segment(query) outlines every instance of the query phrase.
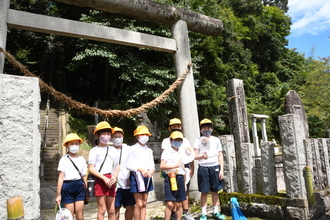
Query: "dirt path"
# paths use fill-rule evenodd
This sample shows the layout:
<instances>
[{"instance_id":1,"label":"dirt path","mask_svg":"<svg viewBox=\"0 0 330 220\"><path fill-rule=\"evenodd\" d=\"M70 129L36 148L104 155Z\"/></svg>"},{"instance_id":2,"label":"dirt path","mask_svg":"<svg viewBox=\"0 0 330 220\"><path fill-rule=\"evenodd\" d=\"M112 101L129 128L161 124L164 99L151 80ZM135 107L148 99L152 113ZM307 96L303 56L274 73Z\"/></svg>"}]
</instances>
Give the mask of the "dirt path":
<instances>
[{"instance_id":1,"label":"dirt path","mask_svg":"<svg viewBox=\"0 0 330 220\"><path fill-rule=\"evenodd\" d=\"M163 203L164 202L157 201L156 202L152 202L147 204L147 218L145 219L156 220L163 219L165 207ZM95 220L96 218L97 210L97 206L96 202L92 202L86 205L85 204L85 209L84 214L85 220ZM54 220L56 215L54 209L44 209L42 210L41 211L41 219L44 220ZM125 209L123 208L122 207L120 216L120 220L124 220L124 213Z\"/></svg>"}]
</instances>

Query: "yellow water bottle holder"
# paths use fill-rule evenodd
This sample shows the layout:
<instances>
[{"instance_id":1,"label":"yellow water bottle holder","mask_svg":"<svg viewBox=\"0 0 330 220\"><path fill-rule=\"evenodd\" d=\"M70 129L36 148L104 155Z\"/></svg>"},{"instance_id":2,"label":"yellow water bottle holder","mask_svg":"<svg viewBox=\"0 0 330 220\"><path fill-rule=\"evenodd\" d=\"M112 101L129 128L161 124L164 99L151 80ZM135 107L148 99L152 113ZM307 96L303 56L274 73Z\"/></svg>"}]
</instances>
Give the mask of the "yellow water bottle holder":
<instances>
[{"instance_id":1,"label":"yellow water bottle holder","mask_svg":"<svg viewBox=\"0 0 330 220\"><path fill-rule=\"evenodd\" d=\"M176 191L178 190L176 178L176 173L174 171L170 171L168 175L170 179L170 183L171 189L172 191Z\"/></svg>"}]
</instances>

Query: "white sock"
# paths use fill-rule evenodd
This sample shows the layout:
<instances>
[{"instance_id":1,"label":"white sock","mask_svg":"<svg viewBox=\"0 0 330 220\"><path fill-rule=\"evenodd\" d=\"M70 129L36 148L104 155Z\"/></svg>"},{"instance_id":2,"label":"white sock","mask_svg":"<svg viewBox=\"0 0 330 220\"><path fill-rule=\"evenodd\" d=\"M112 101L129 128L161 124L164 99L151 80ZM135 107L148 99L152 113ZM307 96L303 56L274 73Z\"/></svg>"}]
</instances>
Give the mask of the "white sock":
<instances>
[{"instance_id":1,"label":"white sock","mask_svg":"<svg viewBox=\"0 0 330 220\"><path fill-rule=\"evenodd\" d=\"M206 207L202 207L202 215L206 215L207 214Z\"/></svg>"},{"instance_id":2,"label":"white sock","mask_svg":"<svg viewBox=\"0 0 330 220\"><path fill-rule=\"evenodd\" d=\"M214 214L218 213L218 206L213 206L213 212Z\"/></svg>"}]
</instances>

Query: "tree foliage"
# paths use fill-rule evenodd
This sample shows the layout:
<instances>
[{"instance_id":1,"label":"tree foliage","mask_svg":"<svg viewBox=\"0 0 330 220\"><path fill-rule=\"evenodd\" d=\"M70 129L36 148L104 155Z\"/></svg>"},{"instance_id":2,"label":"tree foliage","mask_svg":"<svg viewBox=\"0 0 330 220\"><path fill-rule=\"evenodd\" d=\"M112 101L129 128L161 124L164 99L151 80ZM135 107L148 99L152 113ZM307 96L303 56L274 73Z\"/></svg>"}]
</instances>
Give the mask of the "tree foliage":
<instances>
[{"instance_id":1,"label":"tree foliage","mask_svg":"<svg viewBox=\"0 0 330 220\"><path fill-rule=\"evenodd\" d=\"M214 17L224 21L224 31L219 37L213 37L191 32L189 34L195 81L199 118L207 117L213 120L218 134L229 134L227 104L225 86L226 81L233 78L243 79L244 83L248 113L265 114L271 116L267 122L269 137L278 139L277 116L283 113L283 98L290 89L299 89L305 82L310 70L319 68L316 63L311 66L301 54L286 47L288 43L286 38L290 33L291 20L286 13L288 0L277 0L265 1L253 0L249 1L237 0L156 0L159 2ZM41 34L22 30L9 29L7 49L39 76L58 90L69 95L74 99L92 105L97 100L101 109L127 109L137 107L159 96L175 79L172 54L150 50L80 39ZM170 27L131 18L127 16L112 14L86 8L80 8L51 1L11 0L11 8L119 28L163 36L171 37ZM166 102L149 110L148 114L151 120L157 122L160 129L164 130L170 117L179 117L176 94L172 94ZM113 123L131 131L134 127L134 118L128 119L112 118ZM6 73L16 73L6 65ZM88 115L89 121L93 117Z\"/></svg>"},{"instance_id":2,"label":"tree foliage","mask_svg":"<svg viewBox=\"0 0 330 220\"><path fill-rule=\"evenodd\" d=\"M310 133L312 137L325 137L326 129L330 128L330 120L328 114L330 110L330 56L328 57L324 57L319 61L315 60L311 61L309 68L310 68L310 72L306 78L306 82L300 89L300 93L304 104L307 111L307 115L309 120Z\"/></svg>"}]
</instances>

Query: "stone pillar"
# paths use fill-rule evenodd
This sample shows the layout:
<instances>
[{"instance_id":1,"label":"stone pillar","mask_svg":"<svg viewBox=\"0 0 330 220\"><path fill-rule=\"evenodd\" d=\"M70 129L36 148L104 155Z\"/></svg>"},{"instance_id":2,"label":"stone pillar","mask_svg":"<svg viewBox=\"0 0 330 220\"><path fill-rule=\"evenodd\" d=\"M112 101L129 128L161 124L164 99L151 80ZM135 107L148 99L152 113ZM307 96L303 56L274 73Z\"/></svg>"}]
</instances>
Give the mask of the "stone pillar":
<instances>
[{"instance_id":1,"label":"stone pillar","mask_svg":"<svg viewBox=\"0 0 330 220\"><path fill-rule=\"evenodd\" d=\"M241 184L242 192L242 193L249 194L255 194L256 192L256 176L254 172L255 163L254 162L254 153L253 144L251 143L243 143L242 146L242 153L241 160L242 168L241 166L242 180Z\"/></svg>"},{"instance_id":2,"label":"stone pillar","mask_svg":"<svg viewBox=\"0 0 330 220\"><path fill-rule=\"evenodd\" d=\"M0 147L0 166L2 171L0 177L0 210L0 219L7 219L7 213L5 205L8 198L15 196L21 196L24 202L25 219L40 219L40 184L39 175L41 139L38 127L40 123L39 111L40 91L37 78L0 74Z\"/></svg>"},{"instance_id":3,"label":"stone pillar","mask_svg":"<svg viewBox=\"0 0 330 220\"><path fill-rule=\"evenodd\" d=\"M262 142L260 146L261 146L261 167L263 168L262 175L262 194L265 195L276 195L277 193L277 182L275 164L275 149L274 151L275 143L273 142Z\"/></svg>"},{"instance_id":4,"label":"stone pillar","mask_svg":"<svg viewBox=\"0 0 330 220\"><path fill-rule=\"evenodd\" d=\"M257 127L256 122L257 124L257 119L260 119L261 121L261 125L262 141L265 142L267 141L266 123L266 119L270 116L258 114L250 114L249 117L251 118L252 126L253 137L253 141L255 152L255 157L260 156L261 152L260 151L259 144L259 140L257 131Z\"/></svg>"},{"instance_id":5,"label":"stone pillar","mask_svg":"<svg viewBox=\"0 0 330 220\"><path fill-rule=\"evenodd\" d=\"M4 48L5 50L6 46L7 30L7 15L10 3L10 0L1 0L0 3L0 47ZM4 62L5 58L4 54L0 52L0 73L4 73Z\"/></svg>"},{"instance_id":6,"label":"stone pillar","mask_svg":"<svg viewBox=\"0 0 330 220\"><path fill-rule=\"evenodd\" d=\"M303 138L305 135L299 115L293 114L287 114L279 117L279 125L281 138L281 142L283 147L283 151L282 156L283 156L284 174L284 178L285 180L287 197L292 199L297 198L307 198L307 195L303 173L303 170L306 165L306 160L305 151L303 143Z\"/></svg>"},{"instance_id":7,"label":"stone pillar","mask_svg":"<svg viewBox=\"0 0 330 220\"><path fill-rule=\"evenodd\" d=\"M322 164L322 168L324 175L323 180L324 178L324 189L329 188L330 186L330 173L328 172L330 169L329 158L327 142L327 139L323 138L319 139L318 139L320 155L320 160Z\"/></svg>"},{"instance_id":8,"label":"stone pillar","mask_svg":"<svg viewBox=\"0 0 330 220\"><path fill-rule=\"evenodd\" d=\"M321 168L320 153L318 147L317 139L307 139L305 140L304 141L304 146L306 154L306 165L311 167L315 167L318 168L314 170L313 173L314 186L317 190L321 190L324 187L322 179L323 179L323 172Z\"/></svg>"},{"instance_id":9,"label":"stone pillar","mask_svg":"<svg viewBox=\"0 0 330 220\"><path fill-rule=\"evenodd\" d=\"M195 90L193 74L192 67L178 90L179 96L179 107L181 119L183 126L183 132L188 140L193 145L194 141L200 136L199 127L199 123L197 107ZM177 50L174 54L174 61L177 77L181 76L184 72L190 62L191 63L190 45L189 44L188 31L186 22L180 20L171 26L171 32L173 37L177 43ZM197 169L198 165L196 160L195 163L195 173L191 181L190 187L191 191L190 196L193 198L199 198L199 192L197 192Z\"/></svg>"},{"instance_id":10,"label":"stone pillar","mask_svg":"<svg viewBox=\"0 0 330 220\"><path fill-rule=\"evenodd\" d=\"M263 142L267 142L268 141L266 129L266 122L265 118L261 118L261 126L262 136L262 140Z\"/></svg>"},{"instance_id":11,"label":"stone pillar","mask_svg":"<svg viewBox=\"0 0 330 220\"><path fill-rule=\"evenodd\" d=\"M313 161L313 149L312 145L313 147L312 141L313 143L313 139L305 139L303 142L306 154L306 166L312 167L314 166Z\"/></svg>"},{"instance_id":12,"label":"stone pillar","mask_svg":"<svg viewBox=\"0 0 330 220\"><path fill-rule=\"evenodd\" d=\"M306 114L303 103L302 102L297 92L293 90L291 90L286 94L285 99L285 114L295 114L299 115L299 116L302 128L303 126L302 133L303 131L302 139L306 139L309 138L309 134L308 123Z\"/></svg>"},{"instance_id":13,"label":"stone pillar","mask_svg":"<svg viewBox=\"0 0 330 220\"><path fill-rule=\"evenodd\" d=\"M235 150L237 165L238 188L240 192L243 192L245 187L243 185L242 180L244 174L242 161L243 161L242 155L243 153L243 143L249 143L250 141L248 125L247 114L244 91L243 80L235 79L231 79L226 82L226 88L228 107L229 117L229 121L231 133L234 136Z\"/></svg>"},{"instance_id":14,"label":"stone pillar","mask_svg":"<svg viewBox=\"0 0 330 220\"><path fill-rule=\"evenodd\" d=\"M263 169L262 165L261 158L260 156L254 158L254 165L255 163L254 170L254 174L253 174L255 178L256 192L256 193L261 194L262 194L263 190L263 184L262 186L263 178Z\"/></svg>"},{"instance_id":15,"label":"stone pillar","mask_svg":"<svg viewBox=\"0 0 330 220\"><path fill-rule=\"evenodd\" d=\"M223 135L219 137L222 145L224 158L224 192L230 193L238 191L237 180L236 159L235 154L235 150L234 139L233 135Z\"/></svg>"},{"instance_id":16,"label":"stone pillar","mask_svg":"<svg viewBox=\"0 0 330 220\"><path fill-rule=\"evenodd\" d=\"M323 190L327 188L329 188L330 182L330 175L328 172L329 168L330 170L329 157L329 149L328 147L329 139L306 139L304 142L304 146L306 150L306 160L307 166L314 167L313 175L314 185L315 189L319 190Z\"/></svg>"},{"instance_id":17,"label":"stone pillar","mask_svg":"<svg viewBox=\"0 0 330 220\"><path fill-rule=\"evenodd\" d=\"M256 125L257 119L255 117L251 117L252 127L252 133L253 141L255 156L261 156L258 154L259 144L259 140L257 132L257 123Z\"/></svg>"}]
</instances>

